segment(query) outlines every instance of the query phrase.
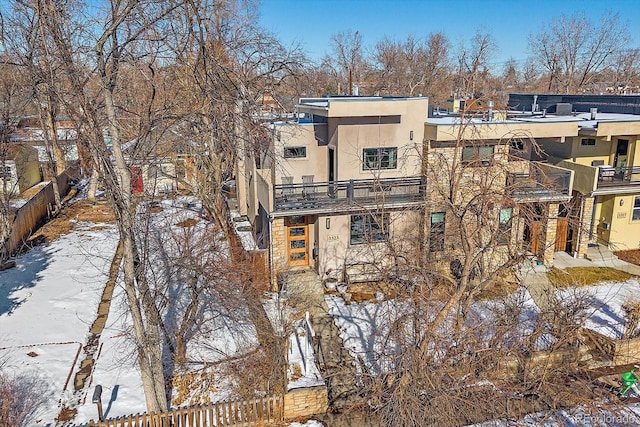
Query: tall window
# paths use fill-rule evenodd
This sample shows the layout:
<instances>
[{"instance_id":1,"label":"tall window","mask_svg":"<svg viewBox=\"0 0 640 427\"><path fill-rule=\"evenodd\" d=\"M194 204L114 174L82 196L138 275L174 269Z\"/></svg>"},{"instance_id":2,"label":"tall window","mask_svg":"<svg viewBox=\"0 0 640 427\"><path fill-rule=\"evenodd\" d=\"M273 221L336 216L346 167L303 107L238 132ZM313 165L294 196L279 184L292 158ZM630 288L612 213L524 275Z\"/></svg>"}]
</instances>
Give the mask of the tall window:
<instances>
[{"instance_id":1,"label":"tall window","mask_svg":"<svg viewBox=\"0 0 640 427\"><path fill-rule=\"evenodd\" d=\"M508 244L511 236L513 208L504 208L500 210L499 217L499 221L497 241L498 244L503 245Z\"/></svg>"},{"instance_id":2,"label":"tall window","mask_svg":"<svg viewBox=\"0 0 640 427\"><path fill-rule=\"evenodd\" d=\"M367 243L372 243L386 241L389 235L389 214L367 214L363 215L351 215L350 236L350 244L353 245Z\"/></svg>"},{"instance_id":3,"label":"tall window","mask_svg":"<svg viewBox=\"0 0 640 427\"><path fill-rule=\"evenodd\" d=\"M284 147L284 157L287 158L306 158L306 147L300 146L298 147Z\"/></svg>"},{"instance_id":4,"label":"tall window","mask_svg":"<svg viewBox=\"0 0 640 427\"><path fill-rule=\"evenodd\" d=\"M445 213L443 212L431 213L431 221L429 241L429 245L430 251L440 251L444 250L445 234Z\"/></svg>"},{"instance_id":5,"label":"tall window","mask_svg":"<svg viewBox=\"0 0 640 427\"><path fill-rule=\"evenodd\" d=\"M640 220L640 196L636 196L634 199L634 202L632 214L632 220Z\"/></svg>"},{"instance_id":6,"label":"tall window","mask_svg":"<svg viewBox=\"0 0 640 427\"><path fill-rule=\"evenodd\" d=\"M397 169L397 147L384 147L382 148L365 148L363 151L363 170L386 169Z\"/></svg>"},{"instance_id":7,"label":"tall window","mask_svg":"<svg viewBox=\"0 0 640 427\"><path fill-rule=\"evenodd\" d=\"M496 146L490 145L486 146L476 146L464 147L462 151L462 163L473 164L479 166L487 166L491 165L495 147Z\"/></svg>"}]
</instances>

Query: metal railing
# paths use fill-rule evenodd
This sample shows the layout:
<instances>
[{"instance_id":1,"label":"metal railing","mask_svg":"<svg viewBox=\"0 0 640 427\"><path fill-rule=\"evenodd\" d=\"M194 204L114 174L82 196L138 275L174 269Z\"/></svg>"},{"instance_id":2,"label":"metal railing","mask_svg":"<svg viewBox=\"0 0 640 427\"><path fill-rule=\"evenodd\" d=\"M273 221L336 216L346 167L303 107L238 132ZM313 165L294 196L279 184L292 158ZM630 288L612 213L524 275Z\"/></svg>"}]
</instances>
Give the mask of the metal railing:
<instances>
[{"instance_id":1,"label":"metal railing","mask_svg":"<svg viewBox=\"0 0 640 427\"><path fill-rule=\"evenodd\" d=\"M415 202L422 200L424 193L424 179L420 177L370 179L313 183L282 184L274 186L274 211L332 208L337 205L364 205Z\"/></svg>"},{"instance_id":2,"label":"metal railing","mask_svg":"<svg viewBox=\"0 0 640 427\"><path fill-rule=\"evenodd\" d=\"M510 173L507 177L507 187L512 196L531 197L571 196L571 171L540 163L532 162L528 173Z\"/></svg>"},{"instance_id":3,"label":"metal railing","mask_svg":"<svg viewBox=\"0 0 640 427\"><path fill-rule=\"evenodd\" d=\"M640 166L634 166L621 168L619 167L612 167L600 166L598 169L598 187L616 186L623 185L636 185L640 184Z\"/></svg>"}]
</instances>

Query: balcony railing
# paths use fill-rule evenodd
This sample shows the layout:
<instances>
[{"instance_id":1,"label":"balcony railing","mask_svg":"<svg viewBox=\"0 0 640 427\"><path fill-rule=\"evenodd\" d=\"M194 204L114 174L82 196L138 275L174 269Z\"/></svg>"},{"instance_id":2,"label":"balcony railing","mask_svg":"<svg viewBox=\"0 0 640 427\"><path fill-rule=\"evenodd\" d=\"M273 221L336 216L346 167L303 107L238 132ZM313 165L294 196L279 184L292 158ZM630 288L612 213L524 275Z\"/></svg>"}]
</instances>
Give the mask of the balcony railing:
<instances>
[{"instance_id":1,"label":"balcony railing","mask_svg":"<svg viewBox=\"0 0 640 427\"><path fill-rule=\"evenodd\" d=\"M511 195L515 197L530 198L548 198L570 196L571 192L571 171L553 166L534 162L535 163L531 163L529 173L510 173L507 178L507 188Z\"/></svg>"},{"instance_id":2,"label":"balcony railing","mask_svg":"<svg viewBox=\"0 0 640 427\"><path fill-rule=\"evenodd\" d=\"M610 166L598 166L598 188L625 185L640 185L640 166L635 166L622 168L618 168Z\"/></svg>"},{"instance_id":3,"label":"balcony railing","mask_svg":"<svg viewBox=\"0 0 640 427\"><path fill-rule=\"evenodd\" d=\"M330 209L339 205L346 207L398 204L421 201L424 194L424 180L420 177L371 179L313 183L285 184L274 186L275 201L274 199L274 211L305 210L315 210Z\"/></svg>"}]
</instances>

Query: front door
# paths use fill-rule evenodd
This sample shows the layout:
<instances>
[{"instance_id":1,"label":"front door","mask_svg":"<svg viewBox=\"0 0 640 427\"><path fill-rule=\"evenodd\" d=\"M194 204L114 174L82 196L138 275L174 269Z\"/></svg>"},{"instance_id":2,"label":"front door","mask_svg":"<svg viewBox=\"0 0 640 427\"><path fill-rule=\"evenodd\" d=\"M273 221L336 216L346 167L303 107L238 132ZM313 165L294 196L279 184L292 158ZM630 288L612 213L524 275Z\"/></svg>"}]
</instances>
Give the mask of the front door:
<instances>
[{"instance_id":1,"label":"front door","mask_svg":"<svg viewBox=\"0 0 640 427\"><path fill-rule=\"evenodd\" d=\"M628 148L629 140L619 139L617 141L616 151L614 159L614 165L613 165L618 173L625 172L621 169L626 168L627 164Z\"/></svg>"},{"instance_id":2,"label":"front door","mask_svg":"<svg viewBox=\"0 0 640 427\"><path fill-rule=\"evenodd\" d=\"M308 235L308 225L306 216L298 215L286 218L286 223L285 221L287 237L288 259L288 266L305 266L309 265L309 255L308 244L309 240Z\"/></svg>"},{"instance_id":3,"label":"front door","mask_svg":"<svg viewBox=\"0 0 640 427\"><path fill-rule=\"evenodd\" d=\"M567 206L560 204L559 209L556 232L555 251L566 251L571 253L571 245L568 240L569 218L569 210Z\"/></svg>"}]
</instances>

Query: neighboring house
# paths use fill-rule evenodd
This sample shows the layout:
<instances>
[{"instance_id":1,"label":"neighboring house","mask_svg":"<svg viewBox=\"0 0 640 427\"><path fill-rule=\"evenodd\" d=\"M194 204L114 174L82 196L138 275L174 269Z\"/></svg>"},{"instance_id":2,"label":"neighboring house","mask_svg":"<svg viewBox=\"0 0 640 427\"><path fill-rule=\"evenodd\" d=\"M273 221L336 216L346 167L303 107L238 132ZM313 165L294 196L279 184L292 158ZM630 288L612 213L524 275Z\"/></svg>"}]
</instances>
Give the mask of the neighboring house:
<instances>
[{"instance_id":1,"label":"neighboring house","mask_svg":"<svg viewBox=\"0 0 640 427\"><path fill-rule=\"evenodd\" d=\"M429 190L427 200L430 234L430 252L453 251L460 242L460 236L444 235L453 209L447 210L438 193L450 191L457 193L458 204L472 208L474 203L483 204L481 216L488 216L501 224L504 234L493 243L499 251L499 246L510 246L512 253L530 253L548 265L553 265L553 252L566 249L568 222L567 216L573 182L573 174L571 170L531 160L537 143L544 140L559 141L569 134L576 133L576 123L541 122L525 117L507 117L505 112L493 112L489 110L476 117L478 112L474 109L474 114L466 117L456 114L444 114L429 118L425 124L425 150L427 186ZM439 244L433 244L434 238L433 233L442 234L434 239ZM457 170L452 174L446 171ZM469 200L479 198L478 202ZM449 183L458 180L455 185Z\"/></svg>"},{"instance_id":2,"label":"neighboring house","mask_svg":"<svg viewBox=\"0 0 640 427\"><path fill-rule=\"evenodd\" d=\"M10 194L19 194L41 181L41 177L36 150L28 145L23 144L5 143L0 148L0 193L4 193L5 187Z\"/></svg>"},{"instance_id":3,"label":"neighboring house","mask_svg":"<svg viewBox=\"0 0 640 427\"><path fill-rule=\"evenodd\" d=\"M30 145L34 147L37 151L39 161L41 165L49 162L49 158L47 152L45 143L44 132L37 117L30 116L21 119L11 137L12 141ZM66 162L71 162L78 161L78 133L72 120L60 118L56 122L56 127L57 137Z\"/></svg>"},{"instance_id":4,"label":"neighboring house","mask_svg":"<svg viewBox=\"0 0 640 427\"><path fill-rule=\"evenodd\" d=\"M536 111L539 117L543 117L545 110L555 112L556 120L577 121L577 131L560 142L546 141L542 146L550 162L575 171L574 204L577 209L573 214L582 232L576 235L579 241L573 245L574 255L581 257L585 256L588 244L599 244L607 246L612 250L640 249L640 96L600 95L547 95L518 94L510 96L509 104L521 110Z\"/></svg>"},{"instance_id":5,"label":"neighboring house","mask_svg":"<svg viewBox=\"0 0 640 427\"><path fill-rule=\"evenodd\" d=\"M150 137L144 140L136 139L123 144L122 148L131 171L131 178L134 194L141 194L156 195L162 193L172 193L186 191L191 191L195 180L196 170L191 145L184 137L174 130L170 130L159 136L153 132Z\"/></svg>"},{"instance_id":6,"label":"neighboring house","mask_svg":"<svg viewBox=\"0 0 640 427\"><path fill-rule=\"evenodd\" d=\"M423 205L424 183L420 156L428 104L427 98L336 97L332 98L302 98L297 106L299 121L290 123L280 122L271 125L271 140L266 141L261 152L240 149L237 176L239 211L250 218L260 248L269 248L271 266L273 275L291 268L311 267L321 274L330 270L350 273L350 267L380 262L377 255L383 253L386 242L407 235L403 231L415 226L420 220L419 208Z\"/></svg>"}]
</instances>

